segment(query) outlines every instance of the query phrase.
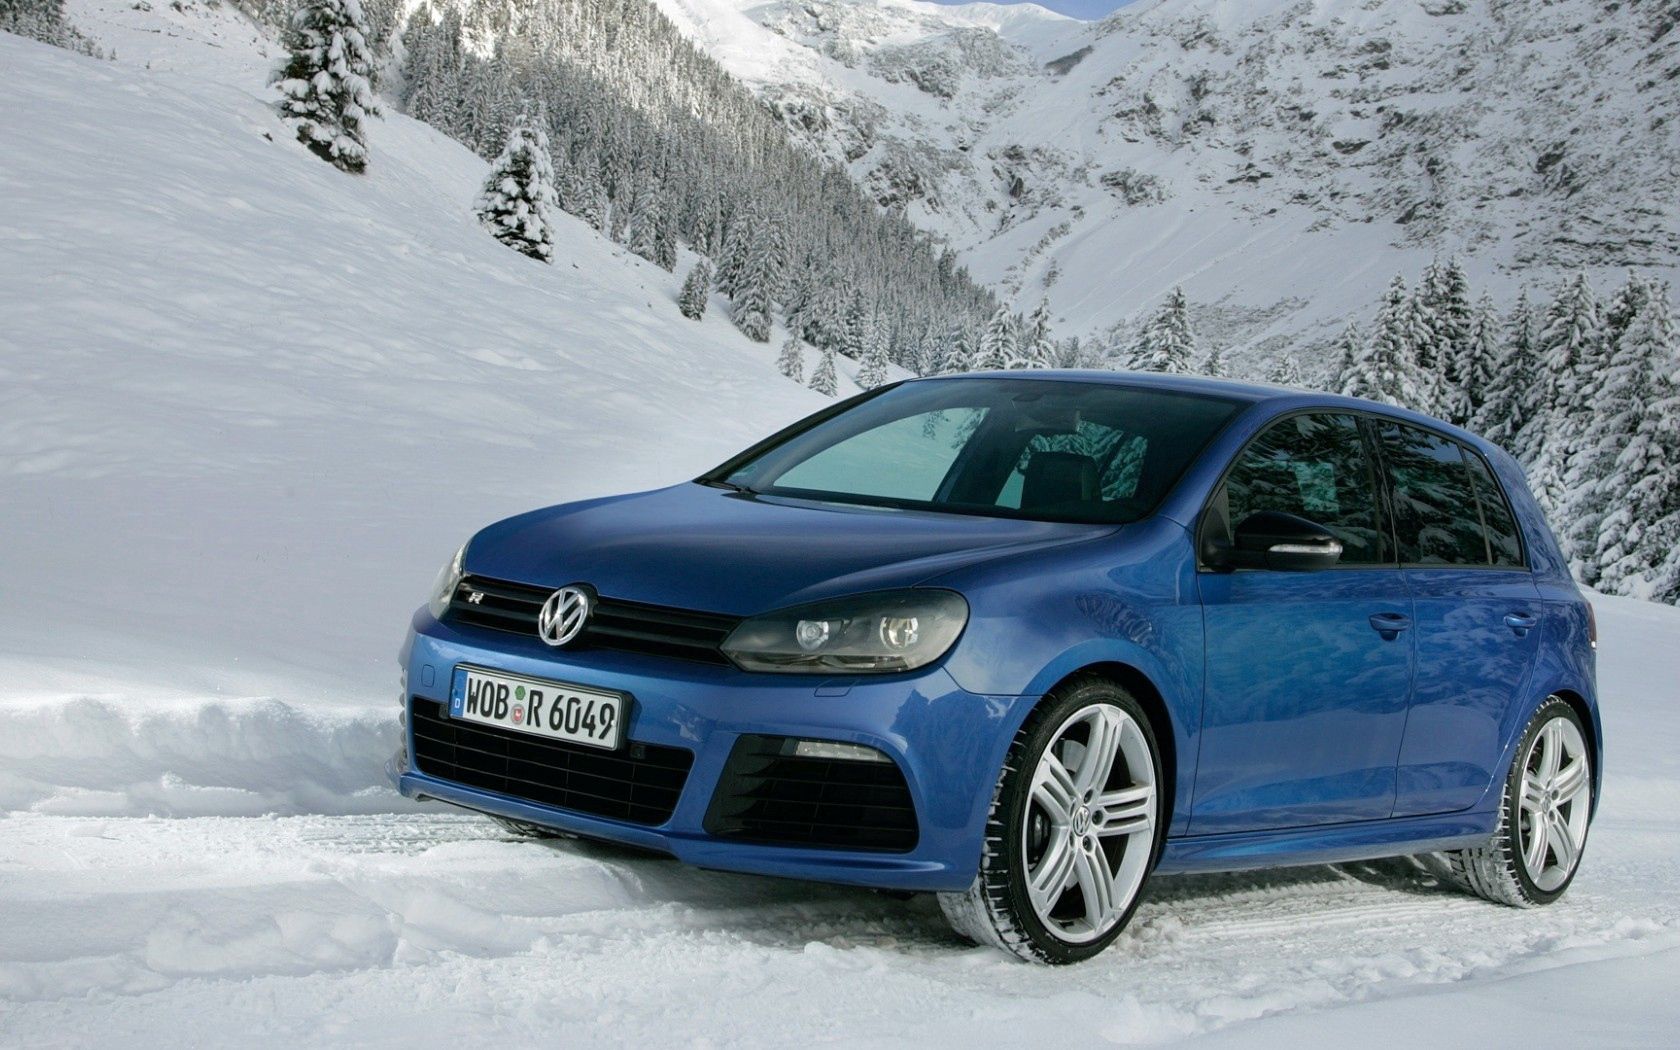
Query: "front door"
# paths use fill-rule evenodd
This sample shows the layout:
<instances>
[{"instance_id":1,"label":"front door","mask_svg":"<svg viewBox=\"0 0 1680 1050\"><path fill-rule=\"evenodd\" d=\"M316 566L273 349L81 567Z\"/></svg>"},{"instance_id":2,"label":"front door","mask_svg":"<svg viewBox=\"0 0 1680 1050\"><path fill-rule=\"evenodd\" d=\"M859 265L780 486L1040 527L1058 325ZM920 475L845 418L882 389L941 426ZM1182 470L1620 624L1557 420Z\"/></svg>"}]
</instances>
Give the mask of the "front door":
<instances>
[{"instance_id":1,"label":"front door","mask_svg":"<svg viewBox=\"0 0 1680 1050\"><path fill-rule=\"evenodd\" d=\"M1307 573L1249 569L1198 573L1206 630L1205 699L1190 830L1195 836L1387 818L1395 801L1397 758L1403 736L1413 665L1412 603L1379 502L1376 465L1365 426L1352 414L1314 413L1286 417L1267 428L1241 453L1207 511L1202 530L1229 530L1255 511L1283 511L1309 519L1333 532L1345 547L1337 567Z\"/></svg>"},{"instance_id":2,"label":"front door","mask_svg":"<svg viewBox=\"0 0 1680 1050\"><path fill-rule=\"evenodd\" d=\"M1414 603L1418 671L1399 762L1396 816L1463 811L1484 797L1497 777L1505 715L1524 693L1537 653L1542 608L1509 506L1495 477L1478 454L1443 436L1402 424L1383 424L1381 445L1393 500L1399 554Z\"/></svg>"}]
</instances>

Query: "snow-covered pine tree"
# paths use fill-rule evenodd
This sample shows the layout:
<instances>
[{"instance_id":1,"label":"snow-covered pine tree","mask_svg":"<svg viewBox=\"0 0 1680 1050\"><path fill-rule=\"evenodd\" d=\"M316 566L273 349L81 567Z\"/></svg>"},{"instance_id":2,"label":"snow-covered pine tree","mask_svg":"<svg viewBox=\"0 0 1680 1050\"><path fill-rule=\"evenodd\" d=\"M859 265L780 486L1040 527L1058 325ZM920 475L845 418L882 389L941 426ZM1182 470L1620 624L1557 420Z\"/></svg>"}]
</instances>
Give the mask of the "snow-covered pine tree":
<instances>
[{"instance_id":1,"label":"snow-covered pine tree","mask_svg":"<svg viewBox=\"0 0 1680 1050\"><path fill-rule=\"evenodd\" d=\"M887 334L880 317L871 319L867 326L864 349L856 379L860 388L867 390L883 385L886 381L888 360L887 343Z\"/></svg>"},{"instance_id":2,"label":"snow-covered pine tree","mask_svg":"<svg viewBox=\"0 0 1680 1050\"><path fill-rule=\"evenodd\" d=\"M1047 299L1041 299L1028 321L1021 350L1024 367L1035 368L1055 367L1054 350L1050 332L1049 306Z\"/></svg>"},{"instance_id":3,"label":"snow-covered pine tree","mask_svg":"<svg viewBox=\"0 0 1680 1050\"><path fill-rule=\"evenodd\" d=\"M1637 404L1639 418L1631 437L1626 440L1604 485L1610 504L1598 530L1594 559L1599 567L1598 587L1606 591L1680 605L1680 468L1680 352L1666 287L1658 287L1625 324L1618 346L1619 387Z\"/></svg>"},{"instance_id":4,"label":"snow-covered pine tree","mask_svg":"<svg viewBox=\"0 0 1680 1050\"><path fill-rule=\"evenodd\" d=\"M778 370L786 377L798 383L804 383L804 358L803 343L799 333L800 327L799 318L791 318L789 324L789 332L780 352L777 363Z\"/></svg>"},{"instance_id":5,"label":"snow-covered pine tree","mask_svg":"<svg viewBox=\"0 0 1680 1050\"><path fill-rule=\"evenodd\" d=\"M756 223L749 202L736 207L726 229L716 275L716 287L724 295L733 298L746 270L753 240Z\"/></svg>"},{"instance_id":6,"label":"snow-covered pine tree","mask_svg":"<svg viewBox=\"0 0 1680 1050\"><path fill-rule=\"evenodd\" d=\"M974 366L976 370L987 371L1008 369L1015 358L1015 323L1006 306L999 304L988 322L981 336Z\"/></svg>"},{"instance_id":7,"label":"snow-covered pine tree","mask_svg":"<svg viewBox=\"0 0 1680 1050\"><path fill-rule=\"evenodd\" d=\"M1415 297L1408 294L1403 278L1397 275L1391 283L1374 323L1371 337L1356 349L1354 358L1342 377L1342 393L1409 407L1420 403L1412 354Z\"/></svg>"},{"instance_id":8,"label":"snow-covered pine tree","mask_svg":"<svg viewBox=\"0 0 1680 1050\"><path fill-rule=\"evenodd\" d=\"M1188 314L1187 300L1181 288L1175 287L1157 312L1143 328L1132 348L1130 367L1135 370L1182 374L1192 371L1196 350L1196 339Z\"/></svg>"},{"instance_id":9,"label":"snow-covered pine tree","mask_svg":"<svg viewBox=\"0 0 1680 1050\"><path fill-rule=\"evenodd\" d=\"M948 329L944 343L942 358L939 363L939 374L947 374L967 372L974 369L976 340L967 324L959 321L952 324Z\"/></svg>"},{"instance_id":10,"label":"snow-covered pine tree","mask_svg":"<svg viewBox=\"0 0 1680 1050\"><path fill-rule=\"evenodd\" d=\"M711 270L706 260L700 259L694 264L684 281L679 296L679 308L684 317L694 320L699 320L703 317L709 301L711 286Z\"/></svg>"},{"instance_id":11,"label":"snow-covered pine tree","mask_svg":"<svg viewBox=\"0 0 1680 1050\"><path fill-rule=\"evenodd\" d=\"M1637 273L1629 272L1624 283L1613 295L1603 311L1604 337L1608 345L1614 346L1633 319L1654 294L1653 286Z\"/></svg>"},{"instance_id":12,"label":"snow-covered pine tree","mask_svg":"<svg viewBox=\"0 0 1680 1050\"><path fill-rule=\"evenodd\" d=\"M1531 400L1539 372L1539 362L1536 355L1532 309L1526 288L1521 290L1504 326L1504 354L1498 358L1485 400L1472 422L1472 429L1512 453L1521 462L1526 464L1531 461L1523 445L1524 429L1533 409Z\"/></svg>"},{"instance_id":13,"label":"snow-covered pine tree","mask_svg":"<svg viewBox=\"0 0 1680 1050\"><path fill-rule=\"evenodd\" d=\"M655 237L653 261L667 272L674 272L678 257L678 242L676 232L676 223L668 209L662 208Z\"/></svg>"},{"instance_id":14,"label":"snow-covered pine tree","mask_svg":"<svg viewBox=\"0 0 1680 1050\"><path fill-rule=\"evenodd\" d=\"M1284 353L1274 360L1267 374L1267 381L1276 385L1300 389L1304 384L1299 360L1294 354ZM1354 331L1355 340L1358 334Z\"/></svg>"},{"instance_id":15,"label":"snow-covered pine tree","mask_svg":"<svg viewBox=\"0 0 1680 1050\"><path fill-rule=\"evenodd\" d=\"M1358 391L1362 384L1359 371L1364 355L1364 339L1356 323L1351 321L1345 327L1335 344L1337 360L1336 369L1332 379L1332 388L1335 392L1349 396L1361 396Z\"/></svg>"},{"instance_id":16,"label":"snow-covered pine tree","mask_svg":"<svg viewBox=\"0 0 1680 1050\"><path fill-rule=\"evenodd\" d=\"M626 241L630 226L630 221L633 211L634 192L626 183L621 181L617 190L610 195L610 209L608 213L606 236L616 243L622 244Z\"/></svg>"},{"instance_id":17,"label":"snow-covered pine tree","mask_svg":"<svg viewBox=\"0 0 1680 1050\"><path fill-rule=\"evenodd\" d=\"M766 291L772 303L785 301L788 295L788 251L786 235L782 223L770 216L762 220L763 234L761 248L763 255L762 261Z\"/></svg>"},{"instance_id":18,"label":"snow-covered pine tree","mask_svg":"<svg viewBox=\"0 0 1680 1050\"><path fill-rule=\"evenodd\" d=\"M772 292L776 278L770 230L761 225L750 243L745 264L732 297L732 317L736 325L748 338L758 342L768 342L771 324Z\"/></svg>"},{"instance_id":19,"label":"snow-covered pine tree","mask_svg":"<svg viewBox=\"0 0 1680 1050\"><path fill-rule=\"evenodd\" d=\"M1582 436L1592 407L1583 401L1583 393L1597 384L1586 372L1602 366L1602 324L1598 300L1584 272L1566 282L1546 312L1546 320L1536 343L1541 368L1533 383L1541 389L1540 408L1526 423L1524 445L1538 451L1529 470L1532 489L1543 510L1560 522L1570 485L1567 466ZM1566 555L1575 563L1584 553L1571 549L1562 535Z\"/></svg>"},{"instance_id":20,"label":"snow-covered pine tree","mask_svg":"<svg viewBox=\"0 0 1680 1050\"><path fill-rule=\"evenodd\" d=\"M841 322L838 351L842 354L854 360L861 360L867 346L869 317L861 292L853 292L847 303Z\"/></svg>"},{"instance_id":21,"label":"snow-covered pine tree","mask_svg":"<svg viewBox=\"0 0 1680 1050\"><path fill-rule=\"evenodd\" d=\"M657 260L658 231L662 221L662 203L649 178L639 179L630 211L627 247L631 253L651 262Z\"/></svg>"},{"instance_id":22,"label":"snow-covered pine tree","mask_svg":"<svg viewBox=\"0 0 1680 1050\"><path fill-rule=\"evenodd\" d=\"M1619 305L1634 312L1630 318L1624 311L1617 319L1622 327L1615 344L1605 356L1598 378L1580 394L1588 403L1580 437L1576 440L1565 465L1567 488L1559 529L1564 547L1575 554L1573 567L1580 581L1590 586L1597 585L1602 565L1600 546L1601 525L1639 478L1622 476L1617 469L1622 452L1636 441L1646 408L1661 397L1663 362L1672 360L1673 329L1665 304L1653 304L1647 289L1638 289Z\"/></svg>"},{"instance_id":23,"label":"snow-covered pine tree","mask_svg":"<svg viewBox=\"0 0 1680 1050\"><path fill-rule=\"evenodd\" d=\"M294 13L282 41L288 56L274 71L270 81L280 92L279 114L295 124L298 140L313 152L346 172L361 173L367 164L366 118L380 114L372 89L373 62L367 42L367 23L358 0L305 0Z\"/></svg>"},{"instance_id":24,"label":"snow-covered pine tree","mask_svg":"<svg viewBox=\"0 0 1680 1050\"><path fill-rule=\"evenodd\" d=\"M836 395L838 390L837 373L834 348L831 346L825 347L813 372L809 386L813 390L821 394L832 397Z\"/></svg>"},{"instance_id":25,"label":"snow-covered pine tree","mask_svg":"<svg viewBox=\"0 0 1680 1050\"><path fill-rule=\"evenodd\" d=\"M1224 378L1228 376L1228 370L1224 360L1222 347L1215 345L1201 363L1198 370L1201 375L1217 378Z\"/></svg>"},{"instance_id":26,"label":"snow-covered pine tree","mask_svg":"<svg viewBox=\"0 0 1680 1050\"><path fill-rule=\"evenodd\" d=\"M1463 345L1459 352L1455 387L1454 422L1462 426L1471 426L1479 417L1483 406L1497 381L1500 364L1501 323L1491 297L1484 294L1472 309Z\"/></svg>"},{"instance_id":27,"label":"snow-covered pine tree","mask_svg":"<svg viewBox=\"0 0 1680 1050\"><path fill-rule=\"evenodd\" d=\"M1402 372L1409 380L1401 385L1410 391L1399 404L1436 416L1444 416L1447 385L1445 365L1448 355L1434 305L1420 286L1398 313L1400 334L1397 345L1401 348L1399 358Z\"/></svg>"},{"instance_id":28,"label":"snow-covered pine tree","mask_svg":"<svg viewBox=\"0 0 1680 1050\"><path fill-rule=\"evenodd\" d=\"M1440 378L1436 410L1442 417L1459 426L1467 423L1474 408L1465 375L1469 360L1473 313L1467 277L1458 259L1451 256L1446 264L1432 267L1434 274L1419 291L1428 308L1424 319L1438 359L1434 367Z\"/></svg>"},{"instance_id":29,"label":"snow-covered pine tree","mask_svg":"<svg viewBox=\"0 0 1680 1050\"><path fill-rule=\"evenodd\" d=\"M556 206L551 156L546 135L539 121L524 112L515 124L501 153L493 163L476 203L475 210L480 220L500 242L545 263L551 260L553 245L552 209Z\"/></svg>"}]
</instances>

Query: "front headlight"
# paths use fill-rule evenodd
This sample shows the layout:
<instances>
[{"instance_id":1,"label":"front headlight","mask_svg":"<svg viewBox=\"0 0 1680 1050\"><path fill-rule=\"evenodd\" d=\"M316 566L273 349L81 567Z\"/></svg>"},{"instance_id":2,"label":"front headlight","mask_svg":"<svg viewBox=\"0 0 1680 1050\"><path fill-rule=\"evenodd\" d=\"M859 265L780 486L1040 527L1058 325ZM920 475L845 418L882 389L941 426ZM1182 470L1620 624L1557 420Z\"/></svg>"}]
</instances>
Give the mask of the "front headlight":
<instances>
[{"instance_id":1,"label":"front headlight","mask_svg":"<svg viewBox=\"0 0 1680 1050\"><path fill-rule=\"evenodd\" d=\"M784 609L745 620L728 636L721 649L743 670L796 673L827 672L884 673L912 670L936 661L950 649L967 623L968 607L962 596L950 590L911 589L873 593Z\"/></svg>"},{"instance_id":2,"label":"front headlight","mask_svg":"<svg viewBox=\"0 0 1680 1050\"><path fill-rule=\"evenodd\" d=\"M463 544L450 561L438 574L432 586L428 603L428 610L434 618L441 618L447 610L464 574L464 556L467 544Z\"/></svg>"}]
</instances>

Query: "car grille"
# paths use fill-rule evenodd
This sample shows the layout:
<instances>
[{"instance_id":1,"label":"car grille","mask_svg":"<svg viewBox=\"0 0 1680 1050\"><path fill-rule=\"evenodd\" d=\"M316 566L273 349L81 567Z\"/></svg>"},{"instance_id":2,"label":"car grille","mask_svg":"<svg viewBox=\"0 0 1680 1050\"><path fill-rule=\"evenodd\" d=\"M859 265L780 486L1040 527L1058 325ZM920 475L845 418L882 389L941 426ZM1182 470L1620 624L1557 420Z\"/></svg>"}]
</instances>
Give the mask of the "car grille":
<instances>
[{"instance_id":1,"label":"car grille","mask_svg":"<svg viewBox=\"0 0 1680 1050\"><path fill-rule=\"evenodd\" d=\"M671 817L693 762L693 753L686 749L633 742L614 752L448 718L443 705L416 697L412 703L413 759L422 774L552 807L643 825L661 825Z\"/></svg>"},{"instance_id":2,"label":"car grille","mask_svg":"<svg viewBox=\"0 0 1680 1050\"><path fill-rule=\"evenodd\" d=\"M644 653L715 664L730 663L719 647L740 621L734 617L600 597L596 600L586 627L572 648L594 648ZM536 636L539 611L555 589L502 581L479 576L467 576L458 587L445 618L448 622ZM480 595L479 602L469 601L474 592Z\"/></svg>"},{"instance_id":3,"label":"car grille","mask_svg":"<svg viewBox=\"0 0 1680 1050\"><path fill-rule=\"evenodd\" d=\"M913 803L904 776L896 763L803 757L792 754L797 741L792 738L750 735L740 737L734 746L706 815L704 827L711 835L761 843L900 852L913 850L919 838Z\"/></svg>"}]
</instances>

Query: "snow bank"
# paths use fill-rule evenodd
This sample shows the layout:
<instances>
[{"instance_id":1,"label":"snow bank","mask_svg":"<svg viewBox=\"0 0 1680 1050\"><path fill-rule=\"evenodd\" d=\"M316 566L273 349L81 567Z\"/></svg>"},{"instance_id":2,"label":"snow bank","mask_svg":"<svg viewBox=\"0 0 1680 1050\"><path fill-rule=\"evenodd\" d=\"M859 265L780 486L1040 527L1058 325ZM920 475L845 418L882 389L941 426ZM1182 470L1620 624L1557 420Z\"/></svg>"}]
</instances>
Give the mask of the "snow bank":
<instances>
[{"instance_id":1,"label":"snow bank","mask_svg":"<svg viewBox=\"0 0 1680 1050\"><path fill-rule=\"evenodd\" d=\"M154 702L109 696L76 696L48 701L8 703L0 707L0 810L83 816L238 816L303 813L337 814L405 811L414 808L388 786L382 767L397 745L396 708L359 710L295 706L271 698Z\"/></svg>"}]
</instances>

